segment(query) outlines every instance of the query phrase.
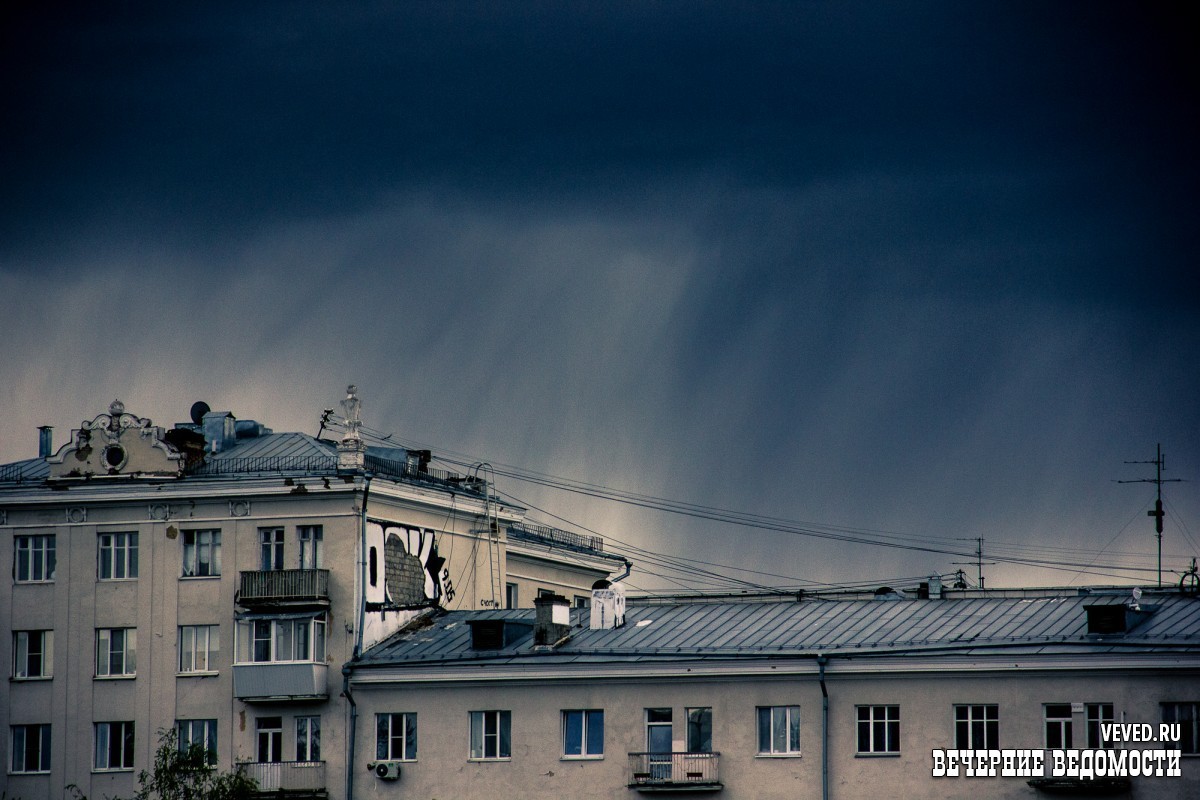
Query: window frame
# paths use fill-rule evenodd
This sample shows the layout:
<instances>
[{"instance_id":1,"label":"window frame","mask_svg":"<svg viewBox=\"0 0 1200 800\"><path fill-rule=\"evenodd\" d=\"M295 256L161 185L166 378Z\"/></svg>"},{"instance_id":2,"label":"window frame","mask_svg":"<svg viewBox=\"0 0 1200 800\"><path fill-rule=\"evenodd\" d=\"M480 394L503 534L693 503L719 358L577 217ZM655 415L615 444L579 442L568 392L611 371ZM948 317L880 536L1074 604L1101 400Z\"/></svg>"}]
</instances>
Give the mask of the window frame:
<instances>
[{"instance_id":1,"label":"window frame","mask_svg":"<svg viewBox=\"0 0 1200 800\"><path fill-rule=\"evenodd\" d=\"M136 729L134 721L106 721L94 723L94 735L93 772L132 772L134 768L134 752L136 748ZM102 738L100 733L104 730L103 743L108 746L104 747L107 765L100 765ZM111 764L114 753L119 755L121 763L117 767ZM114 725L119 734L116 738L118 745L114 752Z\"/></svg>"},{"instance_id":2,"label":"window frame","mask_svg":"<svg viewBox=\"0 0 1200 800\"><path fill-rule=\"evenodd\" d=\"M182 560L181 579L202 579L219 578L222 573L221 555L222 533L220 528L185 529L181 534ZM207 551L208 556L207 561L201 561L201 555ZM209 571L201 572L202 564Z\"/></svg>"},{"instance_id":3,"label":"window frame","mask_svg":"<svg viewBox=\"0 0 1200 800\"><path fill-rule=\"evenodd\" d=\"M1115 749L1115 742L1104 740L1102 724L1115 723L1115 708L1112 702L1090 702L1085 704L1085 736L1088 749Z\"/></svg>"},{"instance_id":4,"label":"window frame","mask_svg":"<svg viewBox=\"0 0 1200 800\"><path fill-rule=\"evenodd\" d=\"M1200 756L1200 701L1166 701L1160 703L1160 714L1163 723L1172 723L1181 725L1182 738L1176 742L1177 746L1183 757L1193 757ZM1180 711L1186 709L1191 718L1181 719ZM1190 747L1184 746L1190 743Z\"/></svg>"},{"instance_id":5,"label":"window frame","mask_svg":"<svg viewBox=\"0 0 1200 800\"><path fill-rule=\"evenodd\" d=\"M954 740L956 749L969 750L984 750L999 749L999 705L992 703L966 703L954 705ZM975 741L978 737L982 741Z\"/></svg>"},{"instance_id":6,"label":"window frame","mask_svg":"<svg viewBox=\"0 0 1200 800\"><path fill-rule=\"evenodd\" d=\"M381 760L416 761L419 753L418 724L418 716L416 712L389 712L376 714L376 758ZM399 744L400 754L396 754L395 744ZM399 736L396 735L397 723L401 731Z\"/></svg>"},{"instance_id":7,"label":"window frame","mask_svg":"<svg viewBox=\"0 0 1200 800\"><path fill-rule=\"evenodd\" d=\"M271 716L257 717L255 721L255 749L256 763L283 763L283 719L281 715ZM275 755L274 760L262 760L265 742L268 755Z\"/></svg>"},{"instance_id":8,"label":"window frame","mask_svg":"<svg viewBox=\"0 0 1200 800\"><path fill-rule=\"evenodd\" d=\"M511 760L511 711L506 710L469 711L470 724L469 761L502 761ZM489 755L489 740L494 741L494 754ZM494 721L494 731L489 732L489 721ZM476 744L478 739L478 749Z\"/></svg>"},{"instance_id":9,"label":"window frame","mask_svg":"<svg viewBox=\"0 0 1200 800\"><path fill-rule=\"evenodd\" d=\"M325 612L295 618L281 619L274 618L239 620L236 624L235 664L295 663L326 663L328 651L328 622ZM284 645L290 649L291 658L282 659L278 657ZM303 646L307 657L295 658L299 646ZM268 657L260 659L260 642L265 649ZM259 636L268 625L269 636ZM298 635L298 631L303 631L303 635Z\"/></svg>"},{"instance_id":10,"label":"window frame","mask_svg":"<svg viewBox=\"0 0 1200 800\"><path fill-rule=\"evenodd\" d=\"M296 729L296 762L303 763L321 763L321 715L304 714L295 717ZM306 757L301 757L302 752Z\"/></svg>"},{"instance_id":11,"label":"window frame","mask_svg":"<svg viewBox=\"0 0 1200 800\"><path fill-rule=\"evenodd\" d=\"M128 679L136 677L137 657L137 629L133 627L123 627L119 628L96 628L94 675L95 679ZM112 671L115 656L119 646L121 672ZM118 638L120 639L120 645L113 645ZM107 648L102 650L106 640Z\"/></svg>"},{"instance_id":12,"label":"window frame","mask_svg":"<svg viewBox=\"0 0 1200 800\"><path fill-rule=\"evenodd\" d=\"M510 609L517 608L519 603L519 585L514 582L506 582L505 587L505 592L506 608Z\"/></svg>"},{"instance_id":13,"label":"window frame","mask_svg":"<svg viewBox=\"0 0 1200 800\"><path fill-rule=\"evenodd\" d=\"M51 771L52 737L51 724L46 723L10 725L8 775L28 775L47 774ZM29 768L31 753L38 764L35 768ZM31 752L30 746L36 738L36 749ZM20 755L20 763L18 766L18 755Z\"/></svg>"},{"instance_id":14,"label":"window frame","mask_svg":"<svg viewBox=\"0 0 1200 800\"><path fill-rule=\"evenodd\" d=\"M258 528L260 550L259 571L280 571L284 569L285 541L285 528L280 526Z\"/></svg>"},{"instance_id":15,"label":"window frame","mask_svg":"<svg viewBox=\"0 0 1200 800\"><path fill-rule=\"evenodd\" d=\"M856 704L856 757L892 757L901 755L900 708L899 704ZM883 741L881 746L876 740L876 734L880 729L882 724ZM866 733L865 741L866 746L864 750L864 729Z\"/></svg>"},{"instance_id":16,"label":"window frame","mask_svg":"<svg viewBox=\"0 0 1200 800\"><path fill-rule=\"evenodd\" d=\"M13 583L29 584L50 583L54 582L56 577L56 534L22 534L14 537Z\"/></svg>"},{"instance_id":17,"label":"window frame","mask_svg":"<svg viewBox=\"0 0 1200 800\"><path fill-rule=\"evenodd\" d=\"M297 538L299 545L299 568L313 570L322 569L323 557L323 525L299 525L297 529Z\"/></svg>"},{"instance_id":18,"label":"window frame","mask_svg":"<svg viewBox=\"0 0 1200 800\"><path fill-rule=\"evenodd\" d=\"M685 707L686 741L685 739L686 753L707 754L713 753L713 721L712 707Z\"/></svg>"},{"instance_id":19,"label":"window frame","mask_svg":"<svg viewBox=\"0 0 1200 800\"><path fill-rule=\"evenodd\" d=\"M799 705L781 705L777 706L756 706L757 744L757 755L761 757L798 757L802 756L801 739L801 711ZM777 727L776 717L779 716L778 712L782 712L785 749L775 750ZM766 749L764 749L764 731L767 735ZM763 728L764 712L767 725Z\"/></svg>"},{"instance_id":20,"label":"window frame","mask_svg":"<svg viewBox=\"0 0 1200 800\"><path fill-rule=\"evenodd\" d=\"M211 675L219 672L217 662L220 652L220 626L215 624L202 624L198 625L178 625L177 642L178 654L177 675ZM185 656L190 653L190 665L185 663ZM190 648L185 648L185 643L189 638L191 642ZM203 653L203 667L199 667L201 653ZM202 637L204 642L203 647L197 645Z\"/></svg>"},{"instance_id":21,"label":"window frame","mask_svg":"<svg viewBox=\"0 0 1200 800\"><path fill-rule=\"evenodd\" d=\"M15 681L35 681L52 679L54 653L52 628L39 630L12 630L13 639L12 654L12 668L10 676ZM36 674L32 674L29 667L33 651L32 644L35 634L37 643L41 669ZM19 664L23 659L24 665Z\"/></svg>"},{"instance_id":22,"label":"window frame","mask_svg":"<svg viewBox=\"0 0 1200 800\"><path fill-rule=\"evenodd\" d=\"M1043 744L1045 749L1073 749L1073 713L1071 703L1044 703L1043 708ZM1051 744L1051 725L1056 727L1062 740L1057 744ZM1066 716L1051 716L1051 709L1066 709Z\"/></svg>"},{"instance_id":23,"label":"window frame","mask_svg":"<svg viewBox=\"0 0 1200 800\"><path fill-rule=\"evenodd\" d=\"M219 724L217 719L176 719L177 745L180 753L186 753L192 744L199 744L206 752L205 760L207 765L216 766L218 758L218 738Z\"/></svg>"},{"instance_id":24,"label":"window frame","mask_svg":"<svg viewBox=\"0 0 1200 800\"><path fill-rule=\"evenodd\" d=\"M605 730L604 709L565 709L560 712L562 750L560 758L564 760L601 760L605 757L604 736ZM570 720L578 714L578 752L574 753L569 752L569 744ZM592 740L594 730L597 726L597 720L599 729L599 748L593 752L592 745L597 744Z\"/></svg>"},{"instance_id":25,"label":"window frame","mask_svg":"<svg viewBox=\"0 0 1200 800\"><path fill-rule=\"evenodd\" d=\"M137 580L139 570L139 540L137 531L121 531L119 532L101 532L97 534L97 580L103 582ZM110 574L104 575L106 566Z\"/></svg>"}]
</instances>

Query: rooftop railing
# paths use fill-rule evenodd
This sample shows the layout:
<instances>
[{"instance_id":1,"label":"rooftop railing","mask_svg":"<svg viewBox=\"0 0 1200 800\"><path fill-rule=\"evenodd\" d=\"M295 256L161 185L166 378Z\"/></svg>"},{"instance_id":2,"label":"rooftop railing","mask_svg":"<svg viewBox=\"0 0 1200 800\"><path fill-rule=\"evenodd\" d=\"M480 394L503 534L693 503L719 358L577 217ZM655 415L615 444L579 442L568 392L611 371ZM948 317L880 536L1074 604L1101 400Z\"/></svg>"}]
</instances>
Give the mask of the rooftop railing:
<instances>
[{"instance_id":1,"label":"rooftop railing","mask_svg":"<svg viewBox=\"0 0 1200 800\"><path fill-rule=\"evenodd\" d=\"M508 526L508 534L510 538L565 548L590 553L601 553L604 549L602 536L587 536L546 526L524 523L518 523Z\"/></svg>"}]
</instances>

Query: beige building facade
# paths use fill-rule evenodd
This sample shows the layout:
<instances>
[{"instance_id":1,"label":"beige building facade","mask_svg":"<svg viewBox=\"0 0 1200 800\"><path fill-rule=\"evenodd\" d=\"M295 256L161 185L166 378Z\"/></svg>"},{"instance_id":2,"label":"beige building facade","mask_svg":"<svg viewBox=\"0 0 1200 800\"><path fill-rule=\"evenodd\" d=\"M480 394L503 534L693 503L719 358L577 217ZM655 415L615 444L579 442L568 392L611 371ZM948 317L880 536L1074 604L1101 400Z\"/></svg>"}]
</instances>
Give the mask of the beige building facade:
<instances>
[{"instance_id":1,"label":"beige building facade","mask_svg":"<svg viewBox=\"0 0 1200 800\"><path fill-rule=\"evenodd\" d=\"M71 783L90 797L133 794L137 772L150 766L160 730L175 728L183 739L210 747L212 762L226 770L240 764L267 791L295 796L346 798L346 760L353 708L342 696L342 666L428 609L503 609L507 584L520 581L519 600L531 604L539 589L585 595L595 581L622 569L624 560L603 551L603 542L525 523L523 509L500 503L486 482L428 468L428 453L370 446L358 435L354 402L341 440L272 432L259 424L201 408L191 423L163 429L115 404L73 432L70 442L37 458L0 467L0 575L4 576L0 639L0 659L10 671L0 703L0 736L6 764L0 782L10 798L60 797Z\"/></svg>"}]
</instances>

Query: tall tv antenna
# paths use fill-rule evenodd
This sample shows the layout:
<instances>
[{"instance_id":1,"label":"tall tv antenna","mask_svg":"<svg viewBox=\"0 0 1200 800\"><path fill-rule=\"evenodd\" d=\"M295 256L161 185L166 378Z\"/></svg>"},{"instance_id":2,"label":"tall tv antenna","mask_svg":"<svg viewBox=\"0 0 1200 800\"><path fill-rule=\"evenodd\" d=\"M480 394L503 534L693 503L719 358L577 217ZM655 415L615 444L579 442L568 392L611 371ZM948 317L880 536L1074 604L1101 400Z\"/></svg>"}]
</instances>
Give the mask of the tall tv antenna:
<instances>
[{"instance_id":1,"label":"tall tv antenna","mask_svg":"<svg viewBox=\"0 0 1200 800\"><path fill-rule=\"evenodd\" d=\"M1162 484L1166 482L1181 482L1183 479L1163 479L1162 474L1165 468L1165 461L1160 442L1157 446L1155 461L1126 461L1125 464L1154 464L1156 468L1156 476L1152 479L1117 480L1118 483L1155 483L1157 488L1157 496L1154 510L1147 510L1147 515L1155 518L1155 522L1158 556L1158 587L1162 587L1162 541L1164 513L1162 499Z\"/></svg>"},{"instance_id":2,"label":"tall tv antenna","mask_svg":"<svg viewBox=\"0 0 1200 800\"><path fill-rule=\"evenodd\" d=\"M976 537L972 539L959 539L963 541L975 541L977 545L975 555L977 559L973 562L951 562L955 565L969 566L974 564L977 568L977 575L980 589L985 588L985 581L982 570L983 565L993 565L997 562L987 562L983 561L983 537ZM963 571L959 570L960 575Z\"/></svg>"}]
</instances>

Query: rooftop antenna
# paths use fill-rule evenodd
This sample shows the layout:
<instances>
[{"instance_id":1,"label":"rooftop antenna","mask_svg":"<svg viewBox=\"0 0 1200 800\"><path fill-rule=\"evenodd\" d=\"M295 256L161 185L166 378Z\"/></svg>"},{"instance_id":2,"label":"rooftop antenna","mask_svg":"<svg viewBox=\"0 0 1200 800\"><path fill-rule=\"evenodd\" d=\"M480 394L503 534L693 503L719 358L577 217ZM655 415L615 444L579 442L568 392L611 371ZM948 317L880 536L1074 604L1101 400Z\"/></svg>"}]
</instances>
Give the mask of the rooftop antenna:
<instances>
[{"instance_id":1,"label":"rooftop antenna","mask_svg":"<svg viewBox=\"0 0 1200 800\"><path fill-rule=\"evenodd\" d=\"M1165 468L1165 458L1161 451L1161 444L1158 443L1156 453L1156 459L1152 461L1126 461L1125 464L1154 464L1156 468L1156 478L1150 479L1117 480L1118 483L1155 483L1157 488L1157 496L1154 510L1148 510L1147 515L1155 518L1155 522L1158 556L1158 567L1157 584L1160 589L1162 585L1162 541L1164 513L1162 499L1162 483L1167 482L1181 482L1183 479L1162 479L1162 473Z\"/></svg>"},{"instance_id":2,"label":"rooftop antenna","mask_svg":"<svg viewBox=\"0 0 1200 800\"><path fill-rule=\"evenodd\" d=\"M981 589L985 588L985 580L982 571L982 566L986 565L993 565L998 562L983 562L983 537L976 537L972 539L961 538L962 541L975 541L977 545L975 555L977 559L973 562L951 562L956 565L969 565L973 564L977 566L977 570L979 585ZM959 570L960 575L963 571Z\"/></svg>"},{"instance_id":3,"label":"rooftop antenna","mask_svg":"<svg viewBox=\"0 0 1200 800\"><path fill-rule=\"evenodd\" d=\"M333 408L325 408L323 411L320 421L319 430L316 438L320 439L323 432L326 427L333 412Z\"/></svg>"}]
</instances>

